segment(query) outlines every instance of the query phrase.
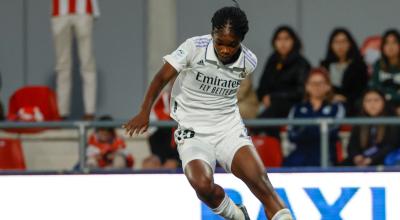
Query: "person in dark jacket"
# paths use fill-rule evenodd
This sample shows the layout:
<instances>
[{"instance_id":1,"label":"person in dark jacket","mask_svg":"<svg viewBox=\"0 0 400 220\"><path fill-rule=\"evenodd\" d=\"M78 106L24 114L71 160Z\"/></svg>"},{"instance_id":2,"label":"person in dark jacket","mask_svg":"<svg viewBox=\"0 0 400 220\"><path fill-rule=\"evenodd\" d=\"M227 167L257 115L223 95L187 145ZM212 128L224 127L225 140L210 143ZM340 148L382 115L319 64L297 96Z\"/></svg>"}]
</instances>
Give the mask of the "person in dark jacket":
<instances>
[{"instance_id":1,"label":"person in dark jacket","mask_svg":"<svg viewBox=\"0 0 400 220\"><path fill-rule=\"evenodd\" d=\"M332 87L328 73L324 68L312 69L306 81L306 91L305 98L303 102L294 106L291 110L289 115L289 119L300 118L304 119L327 118L343 118L345 115L345 110L342 104L337 102L332 102L333 96ZM321 136L319 126L288 126L288 133L289 139L295 146L295 150L290 153L288 157L284 159L283 166L320 166L321 162L320 152L320 138ZM338 136L338 126L330 126L329 135L329 158L331 164L336 164L336 144L339 139Z\"/></svg>"},{"instance_id":2,"label":"person in dark jacket","mask_svg":"<svg viewBox=\"0 0 400 220\"><path fill-rule=\"evenodd\" d=\"M310 69L310 64L300 53L302 45L299 38L291 27L287 26L278 27L273 36L271 43L274 51L267 61L258 87L257 94L258 98L265 109L259 116L259 118L286 118L291 107L296 103L302 100L304 93L304 81ZM279 136L279 129L272 129L266 130L271 136Z\"/></svg>"},{"instance_id":3,"label":"person in dark jacket","mask_svg":"<svg viewBox=\"0 0 400 220\"><path fill-rule=\"evenodd\" d=\"M381 59L377 61L374 67L374 71L370 83L370 87L380 89L384 93L390 107L395 109L397 115L400 115L400 33L394 29L390 29L383 34L381 48Z\"/></svg>"},{"instance_id":4,"label":"person in dark jacket","mask_svg":"<svg viewBox=\"0 0 400 220\"><path fill-rule=\"evenodd\" d=\"M321 62L321 66L325 67L329 71L334 93L333 101L342 102L346 108L346 116L354 116L357 112L357 111L362 93L367 87L368 81L368 70L357 45L354 39L349 31L343 28L335 28L332 32L329 38L326 55L325 59Z\"/></svg>"},{"instance_id":5,"label":"person in dark jacket","mask_svg":"<svg viewBox=\"0 0 400 220\"><path fill-rule=\"evenodd\" d=\"M344 160L343 165L350 165L362 167L366 166L383 164L386 155L399 145L399 141L398 134L399 130L396 126L390 125L361 125L359 126L354 126L352 130L347 150L348 150L348 157ZM363 96L362 105L362 110L361 115L365 117L370 117L372 118L390 116L392 115L386 104L384 95L380 90L374 89L368 89Z\"/></svg>"}]
</instances>

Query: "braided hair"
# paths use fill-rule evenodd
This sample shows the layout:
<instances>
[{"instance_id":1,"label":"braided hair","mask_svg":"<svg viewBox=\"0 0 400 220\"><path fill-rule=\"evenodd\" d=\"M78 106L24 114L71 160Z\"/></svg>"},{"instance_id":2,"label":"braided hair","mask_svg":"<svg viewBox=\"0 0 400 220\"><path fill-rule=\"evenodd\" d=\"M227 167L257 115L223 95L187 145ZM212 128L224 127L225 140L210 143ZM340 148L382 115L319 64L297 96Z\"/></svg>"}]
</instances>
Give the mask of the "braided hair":
<instances>
[{"instance_id":1,"label":"braided hair","mask_svg":"<svg viewBox=\"0 0 400 220\"><path fill-rule=\"evenodd\" d=\"M247 17L243 10L240 9L238 3L234 1L236 6L232 6L224 7L216 11L213 16L211 21L212 25L212 33L222 30L226 28L227 28L240 38L242 41L249 29Z\"/></svg>"}]
</instances>

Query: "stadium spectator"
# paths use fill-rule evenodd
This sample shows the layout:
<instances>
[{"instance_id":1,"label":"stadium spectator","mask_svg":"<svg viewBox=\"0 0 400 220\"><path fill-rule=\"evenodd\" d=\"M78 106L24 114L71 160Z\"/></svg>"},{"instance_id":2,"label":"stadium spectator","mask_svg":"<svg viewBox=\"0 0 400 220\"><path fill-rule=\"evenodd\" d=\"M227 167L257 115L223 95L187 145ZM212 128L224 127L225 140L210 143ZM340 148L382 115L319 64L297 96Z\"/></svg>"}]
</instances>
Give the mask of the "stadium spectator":
<instances>
[{"instance_id":1,"label":"stadium spectator","mask_svg":"<svg viewBox=\"0 0 400 220\"><path fill-rule=\"evenodd\" d=\"M73 37L76 38L80 63L80 72L82 77L84 109L85 112L84 119L93 121L95 112L97 79L96 69L92 46L92 39L93 19L99 16L99 10L97 0L52 0L52 16L51 20L54 43L55 48L56 62L55 70L57 74L57 78L56 82L57 88L58 103L60 114L63 118L68 118L70 111L70 104L72 73L72 60L71 54Z\"/></svg>"},{"instance_id":2,"label":"stadium spectator","mask_svg":"<svg viewBox=\"0 0 400 220\"><path fill-rule=\"evenodd\" d=\"M245 79L241 81L238 93L237 92L238 105L240 113L243 119L252 119L256 118L257 114L258 114L259 104L256 93L255 92L253 88L253 84L250 76L249 76L245 78Z\"/></svg>"},{"instance_id":3,"label":"stadium spectator","mask_svg":"<svg viewBox=\"0 0 400 220\"><path fill-rule=\"evenodd\" d=\"M380 90L384 93L386 100L388 100L390 105L394 108L397 115L400 115L400 33L394 29L390 29L384 33L382 38L381 51L381 59L377 61L374 67L374 72L370 84L371 88L376 88Z\"/></svg>"},{"instance_id":4,"label":"stadium spectator","mask_svg":"<svg viewBox=\"0 0 400 220\"><path fill-rule=\"evenodd\" d=\"M123 139L117 135L114 128L104 127L99 127L89 138L87 150L87 163L88 167L93 168L131 168L134 164L134 160L132 155L128 153L126 149L126 145ZM98 120L103 121L110 121L113 119L109 116L103 116Z\"/></svg>"},{"instance_id":5,"label":"stadium spectator","mask_svg":"<svg viewBox=\"0 0 400 220\"><path fill-rule=\"evenodd\" d=\"M151 151L151 155L149 157L145 158L142 164L142 169L177 169L180 165L179 155L178 154L176 145L173 139L173 130L169 128L158 128L149 138L149 143Z\"/></svg>"},{"instance_id":6,"label":"stadium spectator","mask_svg":"<svg viewBox=\"0 0 400 220\"><path fill-rule=\"evenodd\" d=\"M398 129L396 126L390 125L360 125L358 126L354 126L352 130L350 139L347 150L348 152L348 157L343 161L343 165L352 165L361 167L365 166L383 164L385 158L388 153L399 146ZM368 89L363 96L361 116L374 118L379 117L391 116L392 115L386 103L384 93L376 89Z\"/></svg>"},{"instance_id":7,"label":"stadium spectator","mask_svg":"<svg viewBox=\"0 0 400 220\"><path fill-rule=\"evenodd\" d=\"M332 32L329 38L327 49L326 57L320 64L329 71L334 93L333 101L338 102L342 102L346 108L346 116L354 116L357 112L358 107L362 92L366 89L368 82L368 69L361 55L357 45L354 39L349 31L343 28L335 28Z\"/></svg>"},{"instance_id":8,"label":"stadium spectator","mask_svg":"<svg viewBox=\"0 0 400 220\"><path fill-rule=\"evenodd\" d=\"M310 69L310 63L302 56L300 51L302 46L299 38L291 27L287 26L279 26L273 35L271 43L274 51L267 61L258 87L257 94L258 98L265 109L258 117L261 118L286 118L291 107L302 99L304 92L304 81ZM274 136L279 138L279 128L270 128L265 130L267 134Z\"/></svg>"},{"instance_id":9,"label":"stadium spectator","mask_svg":"<svg viewBox=\"0 0 400 220\"><path fill-rule=\"evenodd\" d=\"M381 40L382 40L380 35L371 35L373 36L368 36L364 41L361 47L361 54L363 55L365 63L367 64L369 77L371 74L372 76L373 71L373 67L377 60L381 59L381 50L380 52L381 45Z\"/></svg>"},{"instance_id":10,"label":"stadium spectator","mask_svg":"<svg viewBox=\"0 0 400 220\"><path fill-rule=\"evenodd\" d=\"M306 81L305 88L305 98L303 102L294 106L291 110L289 115L289 119L300 118L304 119L323 118L343 118L345 115L345 110L342 104L333 102L333 92L332 85L329 78L329 73L323 68L312 69ZM289 139L295 146L295 148L284 161L283 166L320 166L321 162L320 151L320 131L319 126L288 126L288 133ZM329 135L329 144L330 160L331 164L336 164L336 144L338 140L338 126L330 126Z\"/></svg>"}]
</instances>

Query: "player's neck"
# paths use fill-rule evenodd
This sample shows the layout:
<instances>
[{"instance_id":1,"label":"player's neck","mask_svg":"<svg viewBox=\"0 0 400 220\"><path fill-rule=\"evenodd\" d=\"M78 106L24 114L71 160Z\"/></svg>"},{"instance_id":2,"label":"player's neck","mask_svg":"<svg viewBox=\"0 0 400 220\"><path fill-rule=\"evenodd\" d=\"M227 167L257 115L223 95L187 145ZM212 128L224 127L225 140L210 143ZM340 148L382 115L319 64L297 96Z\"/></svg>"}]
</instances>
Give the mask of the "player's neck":
<instances>
[{"instance_id":1,"label":"player's neck","mask_svg":"<svg viewBox=\"0 0 400 220\"><path fill-rule=\"evenodd\" d=\"M235 62L236 62L240 55L242 50L241 46L239 49L232 57L229 61L223 62L221 61L222 64L225 65L231 64ZM215 50L214 48L215 55L216 54L217 54Z\"/></svg>"}]
</instances>

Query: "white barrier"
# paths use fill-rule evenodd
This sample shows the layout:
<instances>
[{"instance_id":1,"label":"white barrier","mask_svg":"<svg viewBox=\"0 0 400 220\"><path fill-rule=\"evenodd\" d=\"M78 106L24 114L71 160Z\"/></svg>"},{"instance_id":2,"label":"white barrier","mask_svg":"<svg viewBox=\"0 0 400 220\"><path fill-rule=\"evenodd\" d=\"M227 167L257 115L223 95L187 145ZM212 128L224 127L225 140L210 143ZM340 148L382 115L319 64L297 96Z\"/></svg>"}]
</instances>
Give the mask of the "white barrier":
<instances>
[{"instance_id":1,"label":"white barrier","mask_svg":"<svg viewBox=\"0 0 400 220\"><path fill-rule=\"evenodd\" d=\"M32 219L49 220L109 220L113 219L122 220L198 220L221 219L209 215L209 210L199 202L195 194L182 174L114 174L110 175L44 175L0 176L0 219L11 220L28 220ZM370 172L366 173L275 173L269 174L272 183L293 211L297 220L336 220L340 219L349 220L400 220L400 173L389 172L377 173ZM246 206L252 220L265 219L261 205L249 191L243 183L230 174L215 174L215 181L226 189L235 200L242 200Z\"/></svg>"}]
</instances>

